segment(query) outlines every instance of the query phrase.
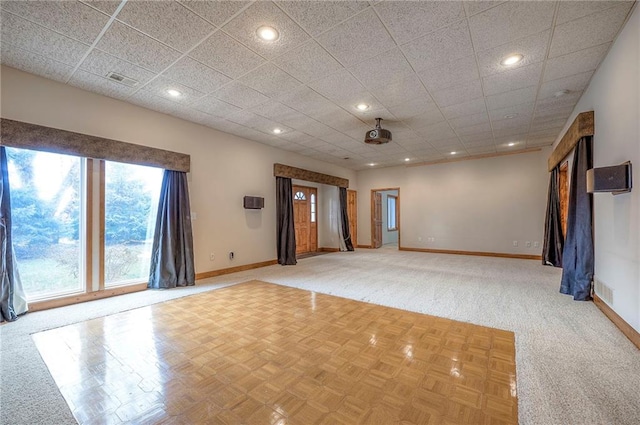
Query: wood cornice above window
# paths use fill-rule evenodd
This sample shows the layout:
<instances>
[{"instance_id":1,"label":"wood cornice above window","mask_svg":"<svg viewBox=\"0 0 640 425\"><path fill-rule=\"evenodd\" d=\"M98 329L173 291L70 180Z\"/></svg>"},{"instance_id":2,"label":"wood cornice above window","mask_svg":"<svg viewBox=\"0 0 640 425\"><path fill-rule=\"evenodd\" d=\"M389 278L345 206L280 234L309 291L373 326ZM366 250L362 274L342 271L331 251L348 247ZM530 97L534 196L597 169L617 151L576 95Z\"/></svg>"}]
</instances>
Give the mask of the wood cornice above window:
<instances>
[{"instance_id":1,"label":"wood cornice above window","mask_svg":"<svg viewBox=\"0 0 640 425\"><path fill-rule=\"evenodd\" d=\"M94 136L2 118L0 122L0 144L12 147L44 151L70 155L156 167L175 171L190 172L190 156L185 154Z\"/></svg>"},{"instance_id":2,"label":"wood cornice above window","mask_svg":"<svg viewBox=\"0 0 640 425\"><path fill-rule=\"evenodd\" d=\"M581 112L575 119L562 138L548 159L548 171L552 171L573 149L582 137L594 135L594 111Z\"/></svg>"},{"instance_id":3,"label":"wood cornice above window","mask_svg":"<svg viewBox=\"0 0 640 425\"><path fill-rule=\"evenodd\" d=\"M321 184L325 184L340 187L349 188L349 180L347 179L311 171L282 164L276 163L274 166L274 177L283 177L302 180Z\"/></svg>"}]
</instances>

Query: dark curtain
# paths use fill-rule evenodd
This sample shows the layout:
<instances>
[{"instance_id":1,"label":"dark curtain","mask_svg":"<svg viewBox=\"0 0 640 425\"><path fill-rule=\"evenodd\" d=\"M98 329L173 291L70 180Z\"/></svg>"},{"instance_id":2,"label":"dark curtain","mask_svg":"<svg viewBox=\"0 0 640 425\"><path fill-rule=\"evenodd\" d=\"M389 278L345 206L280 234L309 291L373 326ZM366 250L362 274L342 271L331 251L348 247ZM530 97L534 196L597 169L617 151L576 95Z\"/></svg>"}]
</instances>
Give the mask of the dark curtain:
<instances>
[{"instance_id":1,"label":"dark curtain","mask_svg":"<svg viewBox=\"0 0 640 425\"><path fill-rule=\"evenodd\" d=\"M581 139L575 147L570 187L567 223L567 231L562 260L563 269L560 293L572 295L575 300L591 300L591 288L594 270L594 253L592 215L592 194L587 193L586 186L586 171L593 167L592 135Z\"/></svg>"},{"instance_id":2,"label":"dark curtain","mask_svg":"<svg viewBox=\"0 0 640 425\"><path fill-rule=\"evenodd\" d=\"M556 267L562 267L562 255L564 243L564 237L562 232L562 228L560 212L559 187L558 186L559 166L557 166L551 171L549 184L547 212L545 222L545 229L543 245L543 257L542 261L543 265L548 265Z\"/></svg>"},{"instance_id":3,"label":"dark curtain","mask_svg":"<svg viewBox=\"0 0 640 425\"><path fill-rule=\"evenodd\" d=\"M341 215L341 219L342 233L347 252L348 251L354 251L350 233L349 221L347 209L347 189L343 187L339 187L339 195Z\"/></svg>"},{"instance_id":4,"label":"dark curtain","mask_svg":"<svg viewBox=\"0 0 640 425\"><path fill-rule=\"evenodd\" d=\"M163 178L156 222L152 252L150 274L148 288L173 288L177 286L189 286L195 284L194 260L193 255L193 242L188 187L186 173L175 171L165 170Z\"/></svg>"},{"instance_id":5,"label":"dark curtain","mask_svg":"<svg viewBox=\"0 0 640 425\"><path fill-rule=\"evenodd\" d=\"M294 222L293 209L293 195L292 182L290 178L276 177L276 202L277 224L277 241L278 263L282 265L293 265L297 264L296 255L296 246Z\"/></svg>"},{"instance_id":6,"label":"dark curtain","mask_svg":"<svg viewBox=\"0 0 640 425\"><path fill-rule=\"evenodd\" d=\"M13 259L13 249L11 233L11 210L7 160L5 146L0 146L1 183L0 186L0 261L2 268L0 279L0 322L5 321L15 321L18 317L14 308L14 294L15 288L14 275L13 271L15 266Z\"/></svg>"}]
</instances>

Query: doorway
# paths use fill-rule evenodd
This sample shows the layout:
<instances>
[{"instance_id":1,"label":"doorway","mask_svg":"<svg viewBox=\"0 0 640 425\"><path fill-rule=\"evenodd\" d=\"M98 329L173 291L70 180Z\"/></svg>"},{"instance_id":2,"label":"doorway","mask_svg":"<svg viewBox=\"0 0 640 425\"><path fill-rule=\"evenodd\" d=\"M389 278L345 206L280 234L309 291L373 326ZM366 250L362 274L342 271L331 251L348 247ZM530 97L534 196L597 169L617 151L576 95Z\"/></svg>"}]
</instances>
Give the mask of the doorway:
<instances>
[{"instance_id":1,"label":"doorway","mask_svg":"<svg viewBox=\"0 0 640 425\"><path fill-rule=\"evenodd\" d=\"M293 199L294 221L296 244L296 255L304 254L317 251L317 221L318 216L317 207L317 188L293 185Z\"/></svg>"},{"instance_id":2,"label":"doorway","mask_svg":"<svg viewBox=\"0 0 640 425\"><path fill-rule=\"evenodd\" d=\"M383 188L381 189L373 189L371 192L371 248L377 249L383 247L398 249L400 246L400 188Z\"/></svg>"}]
</instances>

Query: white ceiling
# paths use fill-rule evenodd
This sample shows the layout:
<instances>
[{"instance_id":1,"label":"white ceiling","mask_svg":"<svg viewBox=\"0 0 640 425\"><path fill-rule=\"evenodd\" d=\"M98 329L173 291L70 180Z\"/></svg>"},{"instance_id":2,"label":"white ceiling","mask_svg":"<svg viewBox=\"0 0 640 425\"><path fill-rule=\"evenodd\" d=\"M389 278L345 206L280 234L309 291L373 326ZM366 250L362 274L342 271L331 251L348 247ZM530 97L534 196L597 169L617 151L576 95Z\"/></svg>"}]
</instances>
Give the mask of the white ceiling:
<instances>
[{"instance_id":1,"label":"white ceiling","mask_svg":"<svg viewBox=\"0 0 640 425\"><path fill-rule=\"evenodd\" d=\"M386 166L448 158L454 150L457 157L551 145L634 6L632 1L433 2L379 1L255 1L1 1L1 6L1 60L3 64L270 145L357 170L375 166ZM374 117L383 117L382 126L393 132L393 142L372 147L363 143L365 132L374 126ZM264 24L276 27L281 37L269 44L256 37L256 29ZM133 88L105 78L111 71L139 81ZM510 53L524 54L522 62L507 69L499 62ZM166 92L170 87L183 93L179 98L171 98ZM354 108L359 102L371 105L364 113ZM559 98L553 95L562 90L570 91ZM284 131L277 136L272 131L277 127Z\"/></svg>"}]
</instances>

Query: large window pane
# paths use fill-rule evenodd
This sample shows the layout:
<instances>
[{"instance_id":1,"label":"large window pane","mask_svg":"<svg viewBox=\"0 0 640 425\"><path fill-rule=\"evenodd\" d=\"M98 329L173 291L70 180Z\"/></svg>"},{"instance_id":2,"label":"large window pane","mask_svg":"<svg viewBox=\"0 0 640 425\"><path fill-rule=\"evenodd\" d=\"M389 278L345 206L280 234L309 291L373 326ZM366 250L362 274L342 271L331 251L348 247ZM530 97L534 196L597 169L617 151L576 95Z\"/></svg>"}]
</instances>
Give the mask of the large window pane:
<instances>
[{"instance_id":1,"label":"large window pane","mask_svg":"<svg viewBox=\"0 0 640 425\"><path fill-rule=\"evenodd\" d=\"M149 275L150 255L163 170L156 168L112 162L106 162L105 171L105 240L104 277L106 286L120 285L129 283L147 281Z\"/></svg>"},{"instance_id":2,"label":"large window pane","mask_svg":"<svg viewBox=\"0 0 640 425\"><path fill-rule=\"evenodd\" d=\"M19 270L24 288L29 300L39 299L84 290L84 276L81 221L82 192L81 187L82 160L78 157L13 148L7 148L13 225L13 242Z\"/></svg>"}]
</instances>

